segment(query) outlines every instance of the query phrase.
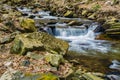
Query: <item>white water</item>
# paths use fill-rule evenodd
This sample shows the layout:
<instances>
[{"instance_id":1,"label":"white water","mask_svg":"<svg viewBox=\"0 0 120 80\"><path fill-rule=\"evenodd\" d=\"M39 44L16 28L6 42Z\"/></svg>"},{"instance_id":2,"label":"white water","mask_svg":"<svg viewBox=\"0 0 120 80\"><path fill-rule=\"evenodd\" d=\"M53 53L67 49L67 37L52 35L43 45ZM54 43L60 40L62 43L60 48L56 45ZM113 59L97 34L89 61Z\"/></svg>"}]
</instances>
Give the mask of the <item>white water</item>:
<instances>
[{"instance_id":1,"label":"white water","mask_svg":"<svg viewBox=\"0 0 120 80\"><path fill-rule=\"evenodd\" d=\"M85 29L75 28L69 28L71 27L67 28L64 28L60 29L62 28L57 28L56 31L56 37L64 40L69 41L70 48L69 48L70 50L79 52L84 53L90 53L90 52L91 50L92 52L91 51L92 54L96 54L94 53L95 51L98 52L106 53L110 51L110 49L111 45L106 41L102 40L95 40L96 34L95 32L94 34L94 31L98 25L95 23L93 23L89 28L88 30L84 28Z\"/></svg>"},{"instance_id":2,"label":"white water","mask_svg":"<svg viewBox=\"0 0 120 80\"><path fill-rule=\"evenodd\" d=\"M120 71L120 62L116 60L113 60L112 63L114 64L110 65L110 67L108 68L115 69L116 69Z\"/></svg>"}]
</instances>

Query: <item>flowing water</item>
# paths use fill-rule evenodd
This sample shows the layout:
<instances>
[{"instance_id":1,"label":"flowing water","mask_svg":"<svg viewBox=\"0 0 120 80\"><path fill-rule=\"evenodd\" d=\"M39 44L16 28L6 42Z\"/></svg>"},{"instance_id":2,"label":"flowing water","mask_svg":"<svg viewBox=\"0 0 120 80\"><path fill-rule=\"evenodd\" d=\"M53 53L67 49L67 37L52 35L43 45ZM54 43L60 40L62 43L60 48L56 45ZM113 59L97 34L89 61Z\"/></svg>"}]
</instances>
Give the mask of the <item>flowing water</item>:
<instances>
[{"instance_id":1,"label":"flowing water","mask_svg":"<svg viewBox=\"0 0 120 80\"><path fill-rule=\"evenodd\" d=\"M32 9L22 8L18 8L18 10L24 14L28 14L28 15L24 17L27 17L34 16L33 20L34 19L36 23L36 24L40 29L42 25L39 23L44 23L44 26L41 28L46 31L50 34L56 37L57 38L64 40L68 42L70 47L69 48L70 51L74 51L80 54L91 55L96 55L101 56L102 54L102 58L104 56L109 56L113 61L113 65L110 66L110 68L120 70L120 62L116 61L119 60L120 60L120 47L119 43L114 42L105 40L96 40L96 36L100 34L100 32L95 32L95 30L98 26L99 28L99 23L84 19L76 18L69 18L61 17L51 16L49 11L45 12L46 11L40 11L36 13L32 13L31 10ZM77 25L69 26L67 22L74 21L85 23L82 25ZM84 26L87 25L88 27Z\"/></svg>"},{"instance_id":2,"label":"flowing water","mask_svg":"<svg viewBox=\"0 0 120 80\"><path fill-rule=\"evenodd\" d=\"M91 53L96 54L97 52L106 53L110 53L108 52L114 53L118 53L119 51L118 52L116 48L116 50L114 49L113 51L112 47L112 43L110 41L102 40L97 40L95 39L96 35L97 35L99 34L94 32L94 31L96 28L97 26L98 28L98 24L94 23L92 23L88 29L84 28L83 29L79 28L75 28L69 27L67 29L65 28L56 28L56 31L55 36L58 38L68 41L70 46L69 50L76 51L80 53L84 53L82 54L89 53L87 54Z\"/></svg>"}]
</instances>

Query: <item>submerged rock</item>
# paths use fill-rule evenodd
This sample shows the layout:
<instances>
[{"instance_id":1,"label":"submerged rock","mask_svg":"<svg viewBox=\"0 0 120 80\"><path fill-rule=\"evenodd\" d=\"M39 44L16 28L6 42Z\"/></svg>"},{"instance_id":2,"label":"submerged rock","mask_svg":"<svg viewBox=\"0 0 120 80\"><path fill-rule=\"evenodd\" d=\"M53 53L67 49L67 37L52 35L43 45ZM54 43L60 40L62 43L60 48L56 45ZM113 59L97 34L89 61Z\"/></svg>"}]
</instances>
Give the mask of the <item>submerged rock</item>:
<instances>
[{"instance_id":1,"label":"submerged rock","mask_svg":"<svg viewBox=\"0 0 120 80\"><path fill-rule=\"evenodd\" d=\"M34 33L29 33L17 35L15 38L13 45L11 49L11 53L15 53L25 55L23 54L27 54L25 53L29 51L33 51L37 50L41 51L45 50L51 53L65 54L68 49L68 43L59 39L57 39L54 37L46 33L42 32L32 32Z\"/></svg>"}]
</instances>

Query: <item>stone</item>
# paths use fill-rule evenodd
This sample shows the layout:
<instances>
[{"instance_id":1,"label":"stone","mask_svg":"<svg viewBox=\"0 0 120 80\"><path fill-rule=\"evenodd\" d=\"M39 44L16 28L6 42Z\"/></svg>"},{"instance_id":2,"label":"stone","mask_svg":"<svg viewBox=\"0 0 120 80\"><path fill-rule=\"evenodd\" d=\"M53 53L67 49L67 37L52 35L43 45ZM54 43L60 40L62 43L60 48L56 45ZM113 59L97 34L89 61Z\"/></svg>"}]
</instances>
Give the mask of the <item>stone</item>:
<instances>
[{"instance_id":1,"label":"stone","mask_svg":"<svg viewBox=\"0 0 120 80\"><path fill-rule=\"evenodd\" d=\"M107 1L106 0L105 5L109 6L113 5L112 1Z\"/></svg>"},{"instance_id":2,"label":"stone","mask_svg":"<svg viewBox=\"0 0 120 80\"><path fill-rule=\"evenodd\" d=\"M9 52L13 53L25 55L27 52L32 51L37 51L35 50L40 51L44 51L44 50L51 53L56 54L60 54L64 55L67 51L69 46L67 42L59 39L56 39L56 38L52 36L47 33L43 32L35 32L31 33L26 33L17 35L14 40L13 44L11 48L11 51Z\"/></svg>"},{"instance_id":3,"label":"stone","mask_svg":"<svg viewBox=\"0 0 120 80\"><path fill-rule=\"evenodd\" d=\"M25 60L23 61L22 62L22 66L28 67L30 65L30 61L29 60Z\"/></svg>"},{"instance_id":4,"label":"stone","mask_svg":"<svg viewBox=\"0 0 120 80\"><path fill-rule=\"evenodd\" d=\"M64 15L64 17L73 17L73 11L68 10Z\"/></svg>"},{"instance_id":5,"label":"stone","mask_svg":"<svg viewBox=\"0 0 120 80\"><path fill-rule=\"evenodd\" d=\"M88 19L94 20L95 18L96 20L96 13L91 14L89 17L88 15Z\"/></svg>"},{"instance_id":6,"label":"stone","mask_svg":"<svg viewBox=\"0 0 120 80\"><path fill-rule=\"evenodd\" d=\"M83 10L82 12L82 16L86 16L88 14L88 10Z\"/></svg>"},{"instance_id":7,"label":"stone","mask_svg":"<svg viewBox=\"0 0 120 80\"><path fill-rule=\"evenodd\" d=\"M46 54L45 58L48 63L49 61L51 65L57 67L58 67L60 63L64 62L64 59L62 55L57 54L53 54L47 53L49 54Z\"/></svg>"},{"instance_id":8,"label":"stone","mask_svg":"<svg viewBox=\"0 0 120 80\"><path fill-rule=\"evenodd\" d=\"M27 52L27 55L26 56L33 59L40 60L38 59L43 59L45 57L41 54L39 54L32 52Z\"/></svg>"},{"instance_id":9,"label":"stone","mask_svg":"<svg viewBox=\"0 0 120 80\"><path fill-rule=\"evenodd\" d=\"M70 26L76 25L79 26L80 26L84 23L75 21L71 21L67 24Z\"/></svg>"},{"instance_id":10,"label":"stone","mask_svg":"<svg viewBox=\"0 0 120 80\"><path fill-rule=\"evenodd\" d=\"M3 44L8 43L14 40L15 37L17 33L15 32L11 34L6 36L0 40L0 44Z\"/></svg>"},{"instance_id":11,"label":"stone","mask_svg":"<svg viewBox=\"0 0 120 80\"><path fill-rule=\"evenodd\" d=\"M4 74L3 73L0 79L1 80L15 80L20 77L22 77L22 73L19 71L9 68Z\"/></svg>"},{"instance_id":12,"label":"stone","mask_svg":"<svg viewBox=\"0 0 120 80\"><path fill-rule=\"evenodd\" d=\"M110 28L106 29L106 31L105 31L108 36L115 39L120 39L120 22L109 22Z\"/></svg>"},{"instance_id":13,"label":"stone","mask_svg":"<svg viewBox=\"0 0 120 80\"><path fill-rule=\"evenodd\" d=\"M95 75L95 74L90 73L86 73L82 75L83 78L84 76L85 80L105 80L103 79L102 78Z\"/></svg>"},{"instance_id":14,"label":"stone","mask_svg":"<svg viewBox=\"0 0 120 80\"><path fill-rule=\"evenodd\" d=\"M36 50L37 48L41 49L43 46L42 42L34 39L35 38L30 38L30 36L26 34L20 34L22 35L17 35L15 38L13 45L11 49L11 53L21 54L22 55L26 54L26 52L32 50Z\"/></svg>"},{"instance_id":15,"label":"stone","mask_svg":"<svg viewBox=\"0 0 120 80\"><path fill-rule=\"evenodd\" d=\"M20 19L20 25L25 31L32 32L37 31L37 29L35 27L35 21L32 19L31 19L24 18Z\"/></svg>"}]
</instances>

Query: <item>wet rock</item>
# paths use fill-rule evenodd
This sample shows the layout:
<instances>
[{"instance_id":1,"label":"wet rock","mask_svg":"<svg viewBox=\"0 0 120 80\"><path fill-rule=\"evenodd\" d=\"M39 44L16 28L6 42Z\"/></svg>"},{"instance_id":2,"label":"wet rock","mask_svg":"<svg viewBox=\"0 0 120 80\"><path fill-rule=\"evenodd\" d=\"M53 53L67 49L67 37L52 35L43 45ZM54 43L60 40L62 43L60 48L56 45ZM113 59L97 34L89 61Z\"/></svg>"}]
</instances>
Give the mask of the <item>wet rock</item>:
<instances>
[{"instance_id":1,"label":"wet rock","mask_svg":"<svg viewBox=\"0 0 120 80\"><path fill-rule=\"evenodd\" d=\"M29 18L34 19L36 17L34 15L30 15Z\"/></svg>"},{"instance_id":2,"label":"wet rock","mask_svg":"<svg viewBox=\"0 0 120 80\"><path fill-rule=\"evenodd\" d=\"M24 55L25 54L27 53L25 52L37 50L41 51L45 50L51 53L57 54L55 53L61 54L65 54L67 52L68 48L68 43L59 39L57 39L54 37L46 33L42 32L32 32L34 33L29 33L17 35L15 38L13 45L11 49L11 53L15 53Z\"/></svg>"},{"instance_id":3,"label":"wet rock","mask_svg":"<svg viewBox=\"0 0 120 80\"><path fill-rule=\"evenodd\" d=\"M69 18L73 17L73 11L68 10L64 15L64 17L71 17Z\"/></svg>"},{"instance_id":4,"label":"wet rock","mask_svg":"<svg viewBox=\"0 0 120 80\"><path fill-rule=\"evenodd\" d=\"M54 54L52 54L48 53L47 55L46 53L45 59L49 62L50 62L51 65L57 67L58 67L61 62L64 62L64 59L62 55Z\"/></svg>"},{"instance_id":5,"label":"wet rock","mask_svg":"<svg viewBox=\"0 0 120 80\"><path fill-rule=\"evenodd\" d=\"M20 19L20 24L22 28L26 31L31 32L37 31L37 29L35 27L35 23L33 19L29 19L24 18Z\"/></svg>"}]
</instances>

